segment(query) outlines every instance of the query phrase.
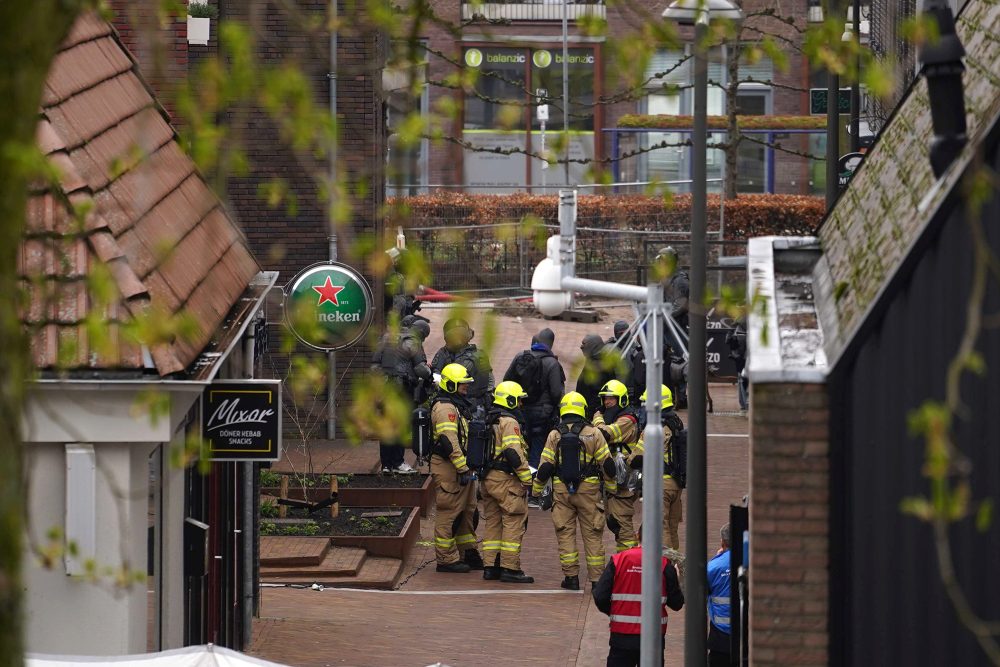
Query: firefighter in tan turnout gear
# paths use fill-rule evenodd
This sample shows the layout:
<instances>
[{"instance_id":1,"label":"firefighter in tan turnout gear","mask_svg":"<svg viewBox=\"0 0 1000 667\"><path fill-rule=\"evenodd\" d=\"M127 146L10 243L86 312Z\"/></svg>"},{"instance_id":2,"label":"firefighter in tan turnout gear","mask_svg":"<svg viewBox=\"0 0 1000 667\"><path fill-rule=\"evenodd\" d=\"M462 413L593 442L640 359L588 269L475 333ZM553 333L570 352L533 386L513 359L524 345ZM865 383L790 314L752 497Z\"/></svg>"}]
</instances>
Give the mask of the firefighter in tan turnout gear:
<instances>
[{"instance_id":1,"label":"firefighter in tan turnout gear","mask_svg":"<svg viewBox=\"0 0 1000 667\"><path fill-rule=\"evenodd\" d=\"M468 413L469 405L464 396L473 380L461 364L449 364L442 369L439 386L442 391L433 401L431 410L434 444L430 467L436 486L435 551L438 571L461 573L482 568L482 560L476 548L476 539L472 523L476 505L475 484L466 460L466 449L468 422L462 412Z\"/></svg>"},{"instance_id":2,"label":"firefighter in tan turnout gear","mask_svg":"<svg viewBox=\"0 0 1000 667\"><path fill-rule=\"evenodd\" d=\"M527 503L526 494L531 484L531 475L527 460L527 447L521 426L514 413L526 395L521 386L514 381L503 381L494 390L493 406L486 418L491 436L486 449L486 473L482 485L483 515L485 526L483 549L486 565L483 578L510 583L533 583L534 579L521 570L520 559L521 543L527 526Z\"/></svg>"},{"instance_id":3,"label":"firefighter in tan turnout gear","mask_svg":"<svg viewBox=\"0 0 1000 667\"><path fill-rule=\"evenodd\" d=\"M619 380L610 380L601 389L599 393L603 404L603 410L594 413L593 424L604 436L613 455L621 453L625 459L630 458L639 434L637 417L630 407L627 387ZM608 526L615 535L617 550L622 551L638 545L634 521L636 494L627 488L620 486L613 491L608 487Z\"/></svg>"},{"instance_id":4,"label":"firefighter in tan turnout gear","mask_svg":"<svg viewBox=\"0 0 1000 667\"><path fill-rule=\"evenodd\" d=\"M564 578L561 587L571 590L580 590L579 576L580 564L576 536L576 527L578 521L584 544L588 577L591 582L597 582L606 563L603 536L605 523L601 499L601 477L610 491L615 491L615 469L608 446L602 433L586 422L587 404L581 393L570 392L561 399L559 407L560 425L548 435L541 457L541 462L533 484L532 495L539 496L548 480L552 478L554 499L553 521L557 537L560 563Z\"/></svg>"},{"instance_id":5,"label":"firefighter in tan turnout gear","mask_svg":"<svg viewBox=\"0 0 1000 667\"><path fill-rule=\"evenodd\" d=\"M663 545L679 551L679 525L683 519L682 495L686 482L687 434L681 419L674 409L672 393L666 385L661 385L661 423L664 428L663 435L664 439L663 454L664 459L663 476ZM641 470L643 465L644 435L639 440L628 463L632 470ZM645 390L639 399L645 404L647 395Z\"/></svg>"}]
</instances>

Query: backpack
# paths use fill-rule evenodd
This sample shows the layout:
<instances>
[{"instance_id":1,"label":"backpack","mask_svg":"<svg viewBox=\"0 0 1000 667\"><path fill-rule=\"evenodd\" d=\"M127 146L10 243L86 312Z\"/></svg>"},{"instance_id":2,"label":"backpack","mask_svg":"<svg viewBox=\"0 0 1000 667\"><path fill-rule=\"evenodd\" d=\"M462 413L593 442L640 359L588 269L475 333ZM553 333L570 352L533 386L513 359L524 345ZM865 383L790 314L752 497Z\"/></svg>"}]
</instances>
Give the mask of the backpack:
<instances>
[{"instance_id":1,"label":"backpack","mask_svg":"<svg viewBox=\"0 0 1000 667\"><path fill-rule=\"evenodd\" d=\"M517 354L512 361L506 379L516 381L528 395L526 401L532 403L536 403L540 400L542 392L542 359L526 350Z\"/></svg>"},{"instance_id":2,"label":"backpack","mask_svg":"<svg viewBox=\"0 0 1000 667\"><path fill-rule=\"evenodd\" d=\"M565 484L570 493L575 493L583 475L581 463L581 454L583 450L583 444L579 435L585 425L584 421L573 425L562 424L557 428L560 438L557 446L556 461L557 476Z\"/></svg>"},{"instance_id":3,"label":"backpack","mask_svg":"<svg viewBox=\"0 0 1000 667\"><path fill-rule=\"evenodd\" d=\"M686 487L686 470L688 435L687 429L683 427L678 417L676 422L667 419L665 424L671 431L671 437L666 454L664 473L671 475L682 489Z\"/></svg>"},{"instance_id":4,"label":"backpack","mask_svg":"<svg viewBox=\"0 0 1000 667\"><path fill-rule=\"evenodd\" d=\"M432 431L432 423L430 410L422 406L416 408L412 414L412 430L411 449L419 459L429 459L432 453L433 440Z\"/></svg>"},{"instance_id":5,"label":"backpack","mask_svg":"<svg viewBox=\"0 0 1000 667\"><path fill-rule=\"evenodd\" d=\"M493 456L494 445L493 440L494 431L492 427L496 420L496 413L487 413L485 409L479 406L469 421L466 458L469 468L480 472L482 477Z\"/></svg>"}]
</instances>

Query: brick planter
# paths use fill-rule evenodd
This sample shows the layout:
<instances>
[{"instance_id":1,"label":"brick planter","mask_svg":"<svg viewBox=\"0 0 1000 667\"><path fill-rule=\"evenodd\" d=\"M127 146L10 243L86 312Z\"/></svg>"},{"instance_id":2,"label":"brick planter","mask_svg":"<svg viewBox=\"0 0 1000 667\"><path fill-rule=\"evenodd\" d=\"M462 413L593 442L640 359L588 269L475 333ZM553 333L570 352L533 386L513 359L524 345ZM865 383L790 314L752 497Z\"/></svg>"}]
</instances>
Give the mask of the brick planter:
<instances>
[{"instance_id":1,"label":"brick planter","mask_svg":"<svg viewBox=\"0 0 1000 667\"><path fill-rule=\"evenodd\" d=\"M408 507L409 514L398 536L330 536L330 542L333 546L354 547L364 548L372 556L380 556L405 560L415 544L420 534L420 523L418 515L419 507Z\"/></svg>"},{"instance_id":2,"label":"brick planter","mask_svg":"<svg viewBox=\"0 0 1000 667\"><path fill-rule=\"evenodd\" d=\"M429 475L424 476L423 484L418 487L353 487L350 483L360 478L374 478L378 475L363 475L355 474L347 484L340 484L338 502L343 506L385 506L418 507L422 516L427 517L434 496L433 491L433 478Z\"/></svg>"}]
</instances>

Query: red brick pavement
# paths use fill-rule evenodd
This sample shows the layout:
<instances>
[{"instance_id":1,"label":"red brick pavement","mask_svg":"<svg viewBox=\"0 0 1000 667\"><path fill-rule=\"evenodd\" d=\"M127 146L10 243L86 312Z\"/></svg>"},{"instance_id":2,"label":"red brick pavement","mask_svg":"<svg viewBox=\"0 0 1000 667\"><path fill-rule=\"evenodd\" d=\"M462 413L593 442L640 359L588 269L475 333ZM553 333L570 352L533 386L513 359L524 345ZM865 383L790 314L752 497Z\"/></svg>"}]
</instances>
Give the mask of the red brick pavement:
<instances>
[{"instance_id":1,"label":"red brick pavement","mask_svg":"<svg viewBox=\"0 0 1000 667\"><path fill-rule=\"evenodd\" d=\"M264 589L260 619L255 625L253 654L292 665L354 665L358 666L429 665L439 661L454 667L524 665L603 666L607 651L607 617L595 610L589 592L569 593L557 588L561 578L550 515L531 509L522 558L523 568L536 579L535 585L519 587L481 580L480 574L437 574L432 563L416 571L433 558L431 518L422 521L421 541L404 566L400 592L369 592L327 589L321 592L286 588ZM727 520L729 503L738 502L748 490L748 440L744 437L713 437L709 439L708 546L711 554L717 547L718 528ZM609 335L613 316L599 325L498 317L493 360L500 375L516 352L526 347L531 335L546 325L556 332L555 350L566 366L579 356L579 342L587 332ZM370 470L378 458L374 442L354 449L341 443L318 442L310 449L315 461L335 462L337 472ZM682 665L684 611L672 614L666 641L667 665ZM746 435L748 422L741 417L708 415L708 434ZM716 411L736 411L735 390L732 386L712 385ZM440 326L448 312L424 308L423 313L432 319L433 333L425 348L432 355L440 343ZM613 550L610 533L605 537L609 557ZM474 320L478 338L485 328Z\"/></svg>"}]
</instances>

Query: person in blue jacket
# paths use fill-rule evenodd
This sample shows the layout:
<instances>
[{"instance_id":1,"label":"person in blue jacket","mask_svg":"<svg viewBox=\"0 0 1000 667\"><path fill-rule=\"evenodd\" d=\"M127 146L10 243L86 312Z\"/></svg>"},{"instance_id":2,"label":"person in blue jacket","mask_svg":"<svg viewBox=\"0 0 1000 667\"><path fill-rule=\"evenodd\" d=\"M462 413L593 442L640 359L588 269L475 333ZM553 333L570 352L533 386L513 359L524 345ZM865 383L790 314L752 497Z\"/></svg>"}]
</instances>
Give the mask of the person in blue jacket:
<instances>
[{"instance_id":1,"label":"person in blue jacket","mask_svg":"<svg viewBox=\"0 0 1000 667\"><path fill-rule=\"evenodd\" d=\"M727 522L721 529L721 545L715 557L709 562L707 567L709 594L707 607L710 625L708 640L709 667L729 666L731 662L730 641L731 628L730 621L730 543L730 526Z\"/></svg>"}]
</instances>

